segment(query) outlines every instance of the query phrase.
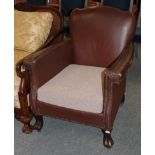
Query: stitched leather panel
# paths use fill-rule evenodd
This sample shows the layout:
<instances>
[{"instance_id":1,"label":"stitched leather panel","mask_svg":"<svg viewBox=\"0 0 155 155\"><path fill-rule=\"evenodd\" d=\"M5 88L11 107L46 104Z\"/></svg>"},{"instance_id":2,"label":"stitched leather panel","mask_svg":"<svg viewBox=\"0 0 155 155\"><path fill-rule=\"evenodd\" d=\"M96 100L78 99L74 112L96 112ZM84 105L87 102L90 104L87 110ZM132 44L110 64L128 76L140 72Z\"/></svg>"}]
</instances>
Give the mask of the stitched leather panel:
<instances>
[{"instance_id":1,"label":"stitched leather panel","mask_svg":"<svg viewBox=\"0 0 155 155\"><path fill-rule=\"evenodd\" d=\"M88 112L84 112L76 110L66 108L48 104L40 101L37 101L38 109L39 107L39 112L35 114L37 114L47 116L51 116L57 118L59 118L65 120L76 122L80 123L94 126L100 128L104 129L104 123L103 116L102 112L101 114L96 114Z\"/></svg>"},{"instance_id":2,"label":"stitched leather panel","mask_svg":"<svg viewBox=\"0 0 155 155\"><path fill-rule=\"evenodd\" d=\"M135 26L134 20L131 14L126 12L121 11L117 9L105 7L100 7L100 8L76 9L76 10L72 12L70 20L70 28L71 36L73 41L74 53L74 59L75 63L83 65L89 65L101 67L108 67L120 54L125 47L131 40L133 36L134 28L134 24Z\"/></svg>"}]
</instances>

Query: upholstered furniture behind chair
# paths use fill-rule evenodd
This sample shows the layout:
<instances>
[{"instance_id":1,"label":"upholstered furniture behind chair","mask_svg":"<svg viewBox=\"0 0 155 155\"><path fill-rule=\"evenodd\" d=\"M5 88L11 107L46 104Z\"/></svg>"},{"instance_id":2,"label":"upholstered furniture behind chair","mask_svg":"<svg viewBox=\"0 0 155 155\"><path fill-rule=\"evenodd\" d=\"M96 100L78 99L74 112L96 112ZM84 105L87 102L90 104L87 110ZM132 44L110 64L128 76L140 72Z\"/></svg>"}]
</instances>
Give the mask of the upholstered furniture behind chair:
<instances>
[{"instance_id":1,"label":"upholstered furniture behind chair","mask_svg":"<svg viewBox=\"0 0 155 155\"><path fill-rule=\"evenodd\" d=\"M130 48L131 43L135 30L135 21L133 16L129 13L121 11L116 9L103 7L96 8L92 8L79 10L79 9L72 11L70 19L70 26L71 40L63 41L40 51L40 55L34 53L23 60L23 64L26 70L28 71L30 79L30 110L28 114L22 117L26 120L24 123L24 131L31 131L34 129L40 130L43 125L43 116L49 116L62 119L76 122L94 126L102 129L104 136L103 142L106 147L112 147L113 141L111 137L111 133L116 115L121 102L124 100L125 87L127 72L132 60L132 52ZM38 118L33 128L30 124L33 114ZM28 105L24 106L28 109Z\"/></svg>"},{"instance_id":2,"label":"upholstered furniture behind chair","mask_svg":"<svg viewBox=\"0 0 155 155\"><path fill-rule=\"evenodd\" d=\"M22 59L27 56L35 52L37 53L40 49L46 48L47 46L55 43L61 41L63 37L62 33L63 29L63 18L61 14L56 10L49 7L43 7L33 6L26 3L20 3L16 5L15 4L14 19L14 23L15 23L14 27L15 31L14 38L15 39L14 46L14 57L15 75L14 73L15 80L14 84L15 96L14 105L17 118L19 119L24 111L23 108L23 102L28 102L27 99L30 89L28 82L27 73L24 71Z\"/></svg>"}]
</instances>

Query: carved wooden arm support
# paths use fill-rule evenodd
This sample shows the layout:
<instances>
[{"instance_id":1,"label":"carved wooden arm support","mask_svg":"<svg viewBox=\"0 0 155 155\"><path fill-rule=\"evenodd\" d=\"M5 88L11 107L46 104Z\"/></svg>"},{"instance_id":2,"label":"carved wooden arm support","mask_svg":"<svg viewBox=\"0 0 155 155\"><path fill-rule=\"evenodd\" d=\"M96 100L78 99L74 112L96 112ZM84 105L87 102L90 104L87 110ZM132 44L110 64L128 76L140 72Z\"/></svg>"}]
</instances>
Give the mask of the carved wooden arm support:
<instances>
[{"instance_id":1,"label":"carved wooden arm support","mask_svg":"<svg viewBox=\"0 0 155 155\"><path fill-rule=\"evenodd\" d=\"M18 77L21 78L21 82L20 87L21 85L20 90L22 91L19 91L25 94L28 94L30 91L29 76L28 70L27 72L24 68L23 61L24 60L21 60L17 63L16 68L16 72Z\"/></svg>"},{"instance_id":2,"label":"carved wooden arm support","mask_svg":"<svg viewBox=\"0 0 155 155\"><path fill-rule=\"evenodd\" d=\"M27 134L32 132L32 130L36 130L40 131L43 125L43 121L41 116L37 116L33 114L31 110L29 104L28 106L28 101L27 97L30 92L30 81L29 72L25 69L23 62L23 60L21 60L17 63L16 68L16 70L17 76L21 78L19 89L18 96L19 96L20 106L20 110L19 114L16 115L16 118L20 121L24 123L24 125L22 129L24 133L28 133ZM36 121L33 125L30 124L31 120L32 120L33 116L35 117Z\"/></svg>"},{"instance_id":3,"label":"carved wooden arm support","mask_svg":"<svg viewBox=\"0 0 155 155\"><path fill-rule=\"evenodd\" d=\"M19 95L20 110L19 114L16 116L17 118L18 119L23 122L24 122L32 118L32 113L30 111L28 103L27 96L29 94L30 90L29 78L29 74L28 71L24 70L23 61L21 60L17 63L16 68L16 70L17 76L21 79L19 88L18 97Z\"/></svg>"}]
</instances>

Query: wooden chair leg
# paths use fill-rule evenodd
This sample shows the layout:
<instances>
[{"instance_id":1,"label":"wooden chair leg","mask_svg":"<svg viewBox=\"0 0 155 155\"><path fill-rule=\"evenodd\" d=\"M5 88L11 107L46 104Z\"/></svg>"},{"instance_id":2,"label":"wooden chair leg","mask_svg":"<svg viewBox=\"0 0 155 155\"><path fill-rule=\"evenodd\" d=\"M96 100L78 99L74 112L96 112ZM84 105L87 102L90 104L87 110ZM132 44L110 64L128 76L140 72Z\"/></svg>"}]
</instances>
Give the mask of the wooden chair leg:
<instances>
[{"instance_id":1,"label":"wooden chair leg","mask_svg":"<svg viewBox=\"0 0 155 155\"><path fill-rule=\"evenodd\" d=\"M111 131L106 130L102 130L104 136L103 137L103 145L107 148L112 148L113 144L114 144L113 140L111 136Z\"/></svg>"},{"instance_id":2,"label":"wooden chair leg","mask_svg":"<svg viewBox=\"0 0 155 155\"><path fill-rule=\"evenodd\" d=\"M23 133L30 134L31 133L33 129L29 121L28 123L24 123L24 126L22 128Z\"/></svg>"},{"instance_id":3,"label":"wooden chair leg","mask_svg":"<svg viewBox=\"0 0 155 155\"><path fill-rule=\"evenodd\" d=\"M28 105L28 101L27 96L29 92L30 88L29 87L29 77L28 72L24 71L22 72L17 70L17 74L21 79L19 89L18 95L20 104L20 111L17 117L16 115L16 118L24 124L23 128L22 129L23 132L27 134L31 133L33 129L30 123L33 117L33 114ZM19 70L21 70L21 66L20 65Z\"/></svg>"},{"instance_id":4,"label":"wooden chair leg","mask_svg":"<svg viewBox=\"0 0 155 155\"><path fill-rule=\"evenodd\" d=\"M35 124L33 125L33 129L39 131L37 132L41 131L41 130L43 126L43 116L38 116L34 115L34 116L36 120Z\"/></svg>"},{"instance_id":5,"label":"wooden chair leg","mask_svg":"<svg viewBox=\"0 0 155 155\"><path fill-rule=\"evenodd\" d=\"M31 113L26 115L23 115L22 111L20 110L19 112L15 114L15 117L16 119L24 124L22 128L23 133L24 133L28 134L31 133L33 129L30 123L33 117L33 115Z\"/></svg>"},{"instance_id":6,"label":"wooden chair leg","mask_svg":"<svg viewBox=\"0 0 155 155\"><path fill-rule=\"evenodd\" d=\"M22 129L23 132L27 134L31 133L33 129L30 123L33 117L33 115L29 107L28 108L27 99L27 95L21 94L19 91L19 98L21 109L18 116L15 117L24 124L23 128Z\"/></svg>"}]
</instances>

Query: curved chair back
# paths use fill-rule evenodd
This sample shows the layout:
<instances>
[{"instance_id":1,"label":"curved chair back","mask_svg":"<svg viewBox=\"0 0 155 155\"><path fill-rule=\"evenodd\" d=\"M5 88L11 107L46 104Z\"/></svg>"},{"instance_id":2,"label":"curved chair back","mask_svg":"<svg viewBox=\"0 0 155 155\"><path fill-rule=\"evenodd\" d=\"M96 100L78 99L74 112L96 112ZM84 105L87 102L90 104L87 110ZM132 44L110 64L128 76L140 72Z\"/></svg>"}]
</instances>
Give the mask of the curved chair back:
<instances>
[{"instance_id":1,"label":"curved chair back","mask_svg":"<svg viewBox=\"0 0 155 155\"><path fill-rule=\"evenodd\" d=\"M107 7L98 7L100 8L76 9L71 13L70 20L70 31L73 43L74 49L74 61L76 64L102 67L106 67L110 65L121 53L125 47L125 46L129 44L133 38L133 37L135 30L135 20L131 13L122 11L121 10Z\"/></svg>"}]
</instances>

